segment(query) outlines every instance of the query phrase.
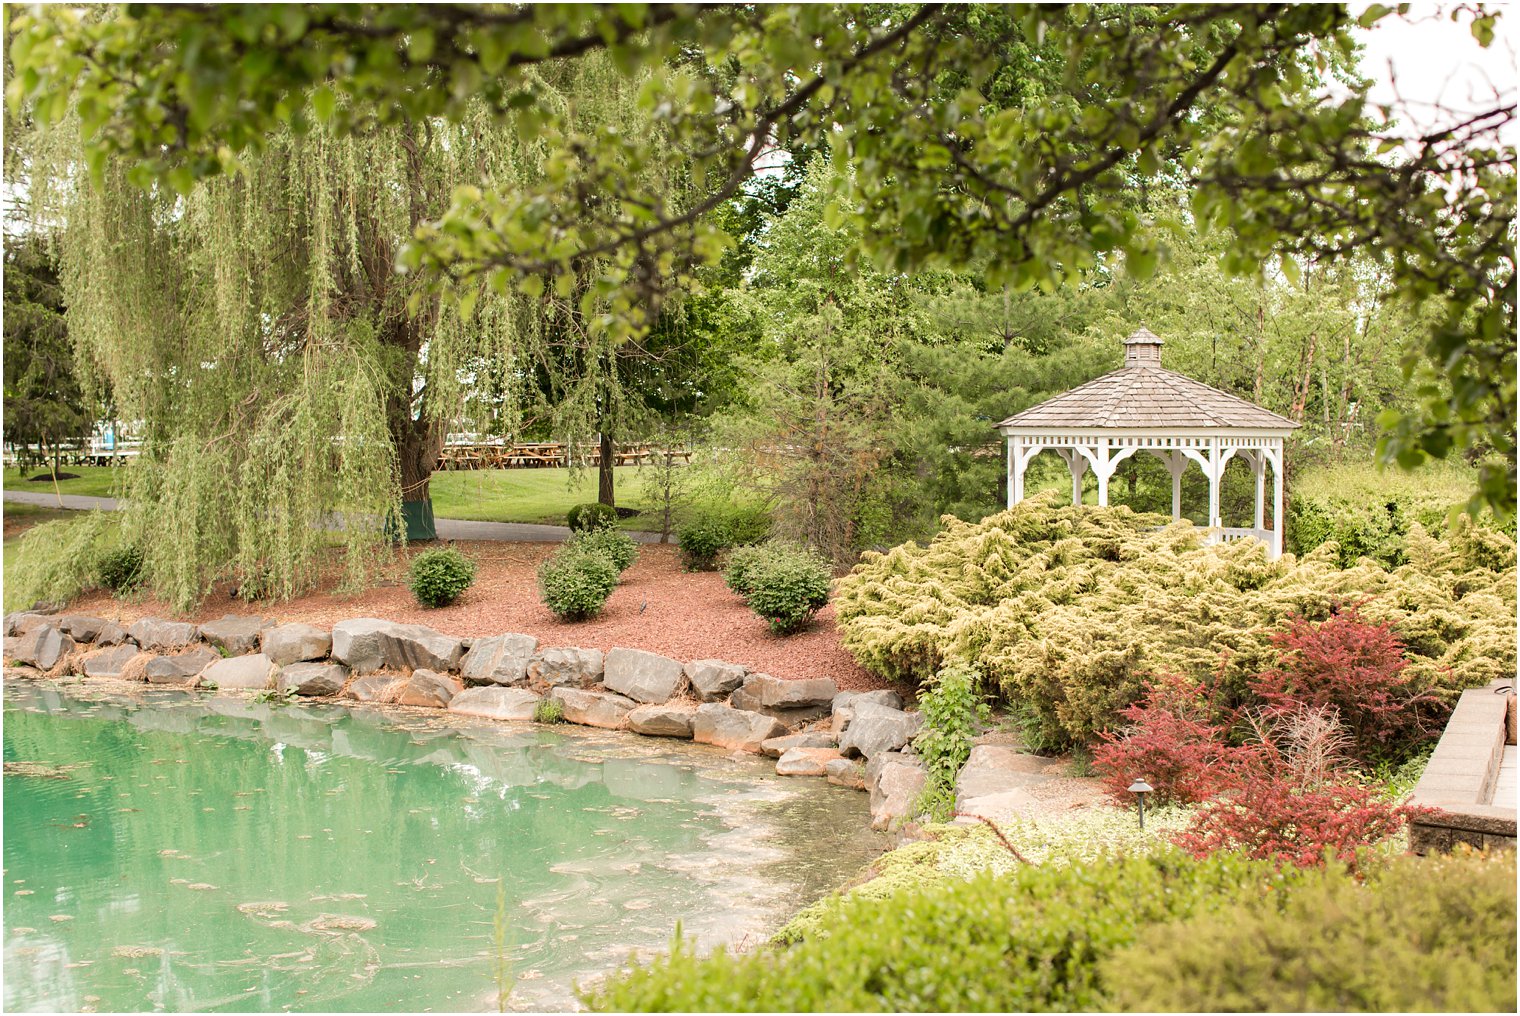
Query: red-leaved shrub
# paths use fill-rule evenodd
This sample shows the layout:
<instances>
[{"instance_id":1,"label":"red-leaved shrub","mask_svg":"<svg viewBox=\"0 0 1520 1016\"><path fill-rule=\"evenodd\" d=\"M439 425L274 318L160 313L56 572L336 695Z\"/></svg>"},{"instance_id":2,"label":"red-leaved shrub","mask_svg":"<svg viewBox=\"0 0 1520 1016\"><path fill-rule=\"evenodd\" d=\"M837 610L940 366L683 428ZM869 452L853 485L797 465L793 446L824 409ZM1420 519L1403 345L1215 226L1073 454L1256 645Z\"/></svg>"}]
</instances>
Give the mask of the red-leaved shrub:
<instances>
[{"instance_id":1,"label":"red-leaved shrub","mask_svg":"<svg viewBox=\"0 0 1520 1016\"><path fill-rule=\"evenodd\" d=\"M1379 798L1376 789L1353 784L1330 784L1315 788L1298 787L1291 779L1263 771L1255 778L1242 779L1232 794L1207 803L1196 814L1191 826L1174 837L1177 844L1198 858L1219 850L1239 850L1252 857L1300 867L1320 866L1329 850L1342 862L1355 865L1357 848L1381 842L1399 830L1417 810Z\"/></svg>"},{"instance_id":2,"label":"red-leaved shrub","mask_svg":"<svg viewBox=\"0 0 1520 1016\"><path fill-rule=\"evenodd\" d=\"M1238 767L1254 749L1229 747L1224 741L1224 726L1209 722L1213 711L1205 690L1183 676L1169 675L1147 682L1142 700L1120 711L1129 725L1121 731L1101 734L1101 743L1094 748L1092 763L1111 797L1126 805L1133 799L1127 788L1136 778L1143 778L1154 788L1155 803L1195 803L1208 799L1233 784Z\"/></svg>"},{"instance_id":3,"label":"red-leaved shrub","mask_svg":"<svg viewBox=\"0 0 1520 1016\"><path fill-rule=\"evenodd\" d=\"M1437 701L1406 676L1404 646L1389 625L1367 621L1352 606L1319 623L1295 619L1287 630L1272 638L1279 653L1279 667L1261 674L1252 682L1252 691L1272 712L1290 712L1305 706L1333 707L1351 740L1355 756L1363 761L1399 755L1428 736L1424 720Z\"/></svg>"}]
</instances>

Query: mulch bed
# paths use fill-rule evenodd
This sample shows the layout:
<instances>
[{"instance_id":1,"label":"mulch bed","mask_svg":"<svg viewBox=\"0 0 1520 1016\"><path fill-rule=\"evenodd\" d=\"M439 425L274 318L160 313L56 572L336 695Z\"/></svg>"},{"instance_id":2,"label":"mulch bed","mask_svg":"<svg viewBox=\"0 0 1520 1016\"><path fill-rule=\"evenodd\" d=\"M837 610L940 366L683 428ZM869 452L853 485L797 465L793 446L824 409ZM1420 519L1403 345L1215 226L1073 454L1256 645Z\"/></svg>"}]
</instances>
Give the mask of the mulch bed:
<instances>
[{"instance_id":1,"label":"mulch bed","mask_svg":"<svg viewBox=\"0 0 1520 1016\"><path fill-rule=\"evenodd\" d=\"M537 636L542 647L639 648L686 661L707 658L727 660L783 678L829 677L847 691L887 687L889 683L861 669L841 646L832 606L825 608L807 630L787 637L772 635L764 622L724 586L720 574L683 572L674 546L646 545L597 620L572 623L558 621L540 601L536 583L536 567L557 548L551 544L460 541L454 545L477 561L478 573L470 589L452 606L438 609L419 608L405 584L406 564L403 560L386 569L376 586L356 595L340 595L329 588L291 601L244 603L220 587L188 620L204 623L227 613L256 613L280 621L301 621L329 628L338 621L367 616L425 625L454 636L472 637L514 632ZM102 592L88 593L69 606L70 612L94 614L128 622L144 616L179 617L159 600L116 600Z\"/></svg>"}]
</instances>

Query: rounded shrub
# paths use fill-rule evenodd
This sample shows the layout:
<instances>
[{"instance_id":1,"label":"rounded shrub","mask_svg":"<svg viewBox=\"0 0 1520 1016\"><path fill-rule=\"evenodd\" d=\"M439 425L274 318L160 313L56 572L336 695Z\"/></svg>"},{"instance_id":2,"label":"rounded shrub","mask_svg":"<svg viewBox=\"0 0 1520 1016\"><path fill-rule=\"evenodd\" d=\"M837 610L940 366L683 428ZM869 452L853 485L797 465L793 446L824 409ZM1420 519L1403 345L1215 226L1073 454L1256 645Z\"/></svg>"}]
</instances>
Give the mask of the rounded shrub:
<instances>
[{"instance_id":1,"label":"rounded shrub","mask_svg":"<svg viewBox=\"0 0 1520 1016\"><path fill-rule=\"evenodd\" d=\"M567 546L543 562L538 571L538 584L543 601L558 618L573 621L587 619L598 615L617 584L618 571L612 561L602 554L579 551Z\"/></svg>"},{"instance_id":2,"label":"rounded shrub","mask_svg":"<svg viewBox=\"0 0 1520 1016\"><path fill-rule=\"evenodd\" d=\"M773 632L784 635L795 632L809 623L816 612L828 603L832 574L827 562L813 554L800 550L777 549L769 556L763 557L747 571L744 581L749 589L746 599L752 609L765 620Z\"/></svg>"},{"instance_id":3,"label":"rounded shrub","mask_svg":"<svg viewBox=\"0 0 1520 1016\"><path fill-rule=\"evenodd\" d=\"M625 571L634 564L638 555L637 545L633 539L621 531L610 527L603 526L573 533L566 545L575 550L603 555L612 563L619 573Z\"/></svg>"},{"instance_id":4,"label":"rounded shrub","mask_svg":"<svg viewBox=\"0 0 1520 1016\"><path fill-rule=\"evenodd\" d=\"M452 604L473 581L476 573L476 564L452 546L425 551L414 558L410 570L410 588L417 602L424 607L437 608Z\"/></svg>"},{"instance_id":5,"label":"rounded shrub","mask_svg":"<svg viewBox=\"0 0 1520 1016\"><path fill-rule=\"evenodd\" d=\"M582 532L615 525L618 517L614 507L596 501L574 505L567 513L567 524L573 531Z\"/></svg>"},{"instance_id":6,"label":"rounded shrub","mask_svg":"<svg viewBox=\"0 0 1520 1016\"><path fill-rule=\"evenodd\" d=\"M719 555L733 543L732 530L725 520L705 515L682 527L678 533L678 544L684 566L689 570L711 571L716 569Z\"/></svg>"},{"instance_id":7,"label":"rounded shrub","mask_svg":"<svg viewBox=\"0 0 1520 1016\"><path fill-rule=\"evenodd\" d=\"M739 596L747 598L751 590L753 576L757 568L773 555L773 549L767 545L755 544L736 547L728 554L723 573L724 581L728 588Z\"/></svg>"},{"instance_id":8,"label":"rounded shrub","mask_svg":"<svg viewBox=\"0 0 1520 1016\"><path fill-rule=\"evenodd\" d=\"M116 593L129 592L139 587L144 579L144 557L140 548L132 544L126 544L108 551L101 556L97 564L97 575L100 585Z\"/></svg>"}]
</instances>

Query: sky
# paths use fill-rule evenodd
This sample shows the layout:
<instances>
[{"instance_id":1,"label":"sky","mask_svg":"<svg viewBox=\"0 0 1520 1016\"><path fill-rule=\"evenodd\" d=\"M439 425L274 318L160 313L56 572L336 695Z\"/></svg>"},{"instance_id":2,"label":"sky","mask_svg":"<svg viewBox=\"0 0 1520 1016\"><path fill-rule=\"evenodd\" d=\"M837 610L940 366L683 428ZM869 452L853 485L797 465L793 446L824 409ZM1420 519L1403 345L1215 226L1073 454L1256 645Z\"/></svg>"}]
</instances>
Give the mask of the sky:
<instances>
[{"instance_id":1,"label":"sky","mask_svg":"<svg viewBox=\"0 0 1520 1016\"><path fill-rule=\"evenodd\" d=\"M1486 50L1471 35L1469 17L1463 13L1455 24L1449 14L1460 4L1415 2L1406 16L1386 16L1371 29L1359 32L1367 48L1362 59L1363 72L1376 82L1370 97L1375 104L1391 104L1403 112L1409 134L1421 134L1462 119L1461 115L1493 107L1496 92L1512 105L1517 99L1516 53L1520 46L1520 5L1504 3L1488 5L1501 10L1498 34ZM1505 138L1510 144L1517 141L1516 125L1512 125ZM1367 5L1358 4L1353 7L1359 11Z\"/></svg>"}]
</instances>

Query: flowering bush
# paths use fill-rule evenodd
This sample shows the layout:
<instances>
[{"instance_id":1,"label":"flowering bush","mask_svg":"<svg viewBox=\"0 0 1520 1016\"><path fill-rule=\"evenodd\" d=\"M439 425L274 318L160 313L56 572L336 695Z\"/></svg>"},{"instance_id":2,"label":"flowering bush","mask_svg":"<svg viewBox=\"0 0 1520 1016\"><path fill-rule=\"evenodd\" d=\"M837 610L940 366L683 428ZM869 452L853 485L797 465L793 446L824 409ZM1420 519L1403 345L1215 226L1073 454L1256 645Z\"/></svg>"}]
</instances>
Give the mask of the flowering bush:
<instances>
[{"instance_id":1,"label":"flowering bush","mask_svg":"<svg viewBox=\"0 0 1520 1016\"><path fill-rule=\"evenodd\" d=\"M1304 706L1326 706L1334 709L1353 742L1356 756L1361 760L1404 756L1435 728L1425 726L1425 716L1438 709L1438 703L1408 674L1403 644L1389 624L1366 621L1354 607L1338 612L1318 624L1296 617L1287 631L1274 635L1272 641L1280 654L1278 666L1262 673L1251 683L1252 692L1274 711L1292 711Z\"/></svg>"},{"instance_id":2,"label":"flowering bush","mask_svg":"<svg viewBox=\"0 0 1520 1016\"><path fill-rule=\"evenodd\" d=\"M1093 753L1092 764L1113 800L1128 804L1133 796L1127 789L1136 778L1144 778L1153 788L1156 803L1199 803L1234 785L1240 765L1254 750L1225 744L1225 726L1209 722L1210 706L1203 689L1187 678L1170 674L1147 684L1143 700L1120 711L1129 725L1119 732L1105 732Z\"/></svg>"}]
</instances>

